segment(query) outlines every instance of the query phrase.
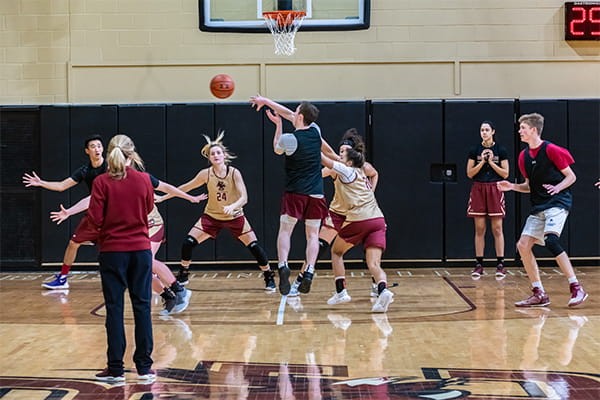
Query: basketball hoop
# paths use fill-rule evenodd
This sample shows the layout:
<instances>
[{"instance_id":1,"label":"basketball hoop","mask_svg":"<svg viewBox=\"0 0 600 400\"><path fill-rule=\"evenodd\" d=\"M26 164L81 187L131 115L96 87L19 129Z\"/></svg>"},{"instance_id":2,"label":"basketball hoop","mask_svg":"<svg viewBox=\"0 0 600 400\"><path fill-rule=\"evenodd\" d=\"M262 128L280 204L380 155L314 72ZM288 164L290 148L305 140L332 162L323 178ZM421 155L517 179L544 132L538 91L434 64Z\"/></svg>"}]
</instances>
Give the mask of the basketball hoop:
<instances>
[{"instance_id":1,"label":"basketball hoop","mask_svg":"<svg viewBox=\"0 0 600 400\"><path fill-rule=\"evenodd\" d=\"M296 49L294 46L294 40L296 33L300 27L306 15L306 11L284 10L278 10L280 11L263 12L263 16L268 27L274 37L275 53L277 55L292 55Z\"/></svg>"}]
</instances>

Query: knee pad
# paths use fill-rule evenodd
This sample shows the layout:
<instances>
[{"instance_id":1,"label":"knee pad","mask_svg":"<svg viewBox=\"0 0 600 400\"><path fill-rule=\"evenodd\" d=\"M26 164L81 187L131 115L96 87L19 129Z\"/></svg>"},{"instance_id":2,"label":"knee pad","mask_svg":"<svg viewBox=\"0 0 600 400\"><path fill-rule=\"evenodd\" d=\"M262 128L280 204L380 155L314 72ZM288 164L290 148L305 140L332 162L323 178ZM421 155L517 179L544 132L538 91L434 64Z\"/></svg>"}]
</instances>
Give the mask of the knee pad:
<instances>
[{"instance_id":1,"label":"knee pad","mask_svg":"<svg viewBox=\"0 0 600 400\"><path fill-rule=\"evenodd\" d=\"M192 256L192 251L194 247L198 244L197 240L193 237L189 235L184 239L184 240L181 251L181 259L186 261L191 260Z\"/></svg>"},{"instance_id":2,"label":"knee pad","mask_svg":"<svg viewBox=\"0 0 600 400\"><path fill-rule=\"evenodd\" d=\"M326 241L323 239L319 238L319 249L318 258L320 259L325 255L326 251L330 248L330 244Z\"/></svg>"},{"instance_id":3,"label":"knee pad","mask_svg":"<svg viewBox=\"0 0 600 400\"><path fill-rule=\"evenodd\" d=\"M551 233L552 234L547 234L544 239L545 241L545 246L550 252L554 257L556 257L562 253L564 252L564 250L561 245L559 241L559 237L555 234Z\"/></svg>"},{"instance_id":4,"label":"knee pad","mask_svg":"<svg viewBox=\"0 0 600 400\"><path fill-rule=\"evenodd\" d=\"M259 245L257 241L254 241L247 246L247 247L252 254L255 258L259 266L264 266L268 265L269 260L267 254L263 248Z\"/></svg>"}]
</instances>

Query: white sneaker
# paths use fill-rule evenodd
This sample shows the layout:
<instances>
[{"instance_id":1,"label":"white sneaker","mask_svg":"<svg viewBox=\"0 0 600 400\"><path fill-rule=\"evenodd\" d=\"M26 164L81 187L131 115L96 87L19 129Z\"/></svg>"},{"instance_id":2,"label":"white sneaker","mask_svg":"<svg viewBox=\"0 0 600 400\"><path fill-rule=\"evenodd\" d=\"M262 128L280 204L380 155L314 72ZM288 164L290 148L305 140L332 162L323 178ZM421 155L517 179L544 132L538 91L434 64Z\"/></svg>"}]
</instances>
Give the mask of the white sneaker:
<instances>
[{"instance_id":1,"label":"white sneaker","mask_svg":"<svg viewBox=\"0 0 600 400\"><path fill-rule=\"evenodd\" d=\"M335 293L329 300L328 298L327 304L332 305L341 304L346 303L351 301L351 298L346 289L345 289L338 293Z\"/></svg>"},{"instance_id":2,"label":"white sneaker","mask_svg":"<svg viewBox=\"0 0 600 400\"><path fill-rule=\"evenodd\" d=\"M170 314L174 314L182 312L188 307L192 292L189 290L184 288L184 290L176 293L176 304L173 308Z\"/></svg>"},{"instance_id":3,"label":"white sneaker","mask_svg":"<svg viewBox=\"0 0 600 400\"><path fill-rule=\"evenodd\" d=\"M386 313L389 306L393 301L394 294L390 291L388 289L384 289L379 296L376 301L372 308L372 312L377 313Z\"/></svg>"},{"instance_id":4,"label":"white sneaker","mask_svg":"<svg viewBox=\"0 0 600 400\"><path fill-rule=\"evenodd\" d=\"M290 291L287 296L290 297L295 297L299 296L299 292L298 289L300 285L295 279L291 286Z\"/></svg>"}]
</instances>

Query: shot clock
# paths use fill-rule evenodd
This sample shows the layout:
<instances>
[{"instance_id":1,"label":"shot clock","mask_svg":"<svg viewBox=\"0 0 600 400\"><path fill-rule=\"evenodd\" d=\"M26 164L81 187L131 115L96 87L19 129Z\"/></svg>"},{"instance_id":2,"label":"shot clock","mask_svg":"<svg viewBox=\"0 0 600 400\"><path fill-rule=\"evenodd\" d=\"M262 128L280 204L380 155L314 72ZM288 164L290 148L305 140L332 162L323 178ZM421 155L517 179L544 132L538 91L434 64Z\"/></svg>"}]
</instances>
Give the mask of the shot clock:
<instances>
[{"instance_id":1,"label":"shot clock","mask_svg":"<svg viewBox=\"0 0 600 400\"><path fill-rule=\"evenodd\" d=\"M565 2L565 40L573 41L574 40L600 40L600 1L582 1L578 2Z\"/></svg>"}]
</instances>

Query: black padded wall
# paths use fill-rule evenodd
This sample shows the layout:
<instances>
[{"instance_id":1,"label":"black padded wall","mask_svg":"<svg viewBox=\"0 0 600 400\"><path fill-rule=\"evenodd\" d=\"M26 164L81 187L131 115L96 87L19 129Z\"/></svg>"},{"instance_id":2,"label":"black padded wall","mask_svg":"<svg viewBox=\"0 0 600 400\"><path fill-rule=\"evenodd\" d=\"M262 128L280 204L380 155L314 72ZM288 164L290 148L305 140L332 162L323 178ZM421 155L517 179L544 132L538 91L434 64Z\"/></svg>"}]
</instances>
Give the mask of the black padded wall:
<instances>
[{"instance_id":1,"label":"black padded wall","mask_svg":"<svg viewBox=\"0 0 600 400\"><path fill-rule=\"evenodd\" d=\"M232 161L231 165L239 169L243 177L248 195L248 202L244 208L245 215L257 236L260 244L265 246L264 233L263 173L263 153L265 136L262 129L263 123L261 114L247 104L216 104L214 110L214 121L215 131L210 133L212 137L216 137L218 131L225 130L224 142L228 149L238 157ZM232 236L230 232L221 232L216 241L216 260L253 260L252 256L242 243ZM276 260L276 253L269 242L267 247L270 260Z\"/></svg>"},{"instance_id":2,"label":"black padded wall","mask_svg":"<svg viewBox=\"0 0 600 400\"><path fill-rule=\"evenodd\" d=\"M390 259L415 259L442 260L443 206L443 184L430 182L430 164L442 162L442 101L414 102L373 102L372 107L372 146L373 162L379 173L379 180L376 195L387 222L387 248L383 258Z\"/></svg>"},{"instance_id":3,"label":"black padded wall","mask_svg":"<svg viewBox=\"0 0 600 400\"><path fill-rule=\"evenodd\" d=\"M594 100L568 100L568 116L569 148L575 160L574 169L577 175L577 180L572 189L574 200L574 206L569 217L571 228L569 232L570 246L570 257L600 256L600 191L593 185L600 177L600 99Z\"/></svg>"},{"instance_id":4,"label":"black padded wall","mask_svg":"<svg viewBox=\"0 0 600 400\"><path fill-rule=\"evenodd\" d=\"M211 136L215 133L214 122L214 104L176 104L167 106L166 119L167 123L165 152L166 156L166 181L176 187L193 179L201 169L208 167L208 162L199 152L206 142L202 134ZM179 261L181 257L181 245L188 232L202 214L206 203L193 204L183 199L173 198L159 206L166 225L166 236L167 260L172 261ZM194 248L192 260L198 261L215 260L215 242L210 240ZM195 195L206 192L205 186L189 193Z\"/></svg>"},{"instance_id":5,"label":"black padded wall","mask_svg":"<svg viewBox=\"0 0 600 400\"><path fill-rule=\"evenodd\" d=\"M567 102L566 100L521 100L519 103L519 112L517 118L524 114L536 112L544 115L544 127L541 136L543 140L547 140L558 145L569 149ZM531 208L529 195L525 194L520 196L521 218L519 232L521 231L528 216ZM570 252L569 245L571 218L569 218L566 225L563 230L560 240L562 245L568 253ZM534 246L534 254L538 257L552 257L550 253L544 248L539 246ZM578 167L576 163L572 167L575 173L578 174ZM519 151L524 149L527 145L520 143ZM578 199L574 198L574 208L578 206ZM519 171L519 182L523 182L523 177Z\"/></svg>"},{"instance_id":6,"label":"black padded wall","mask_svg":"<svg viewBox=\"0 0 600 400\"><path fill-rule=\"evenodd\" d=\"M137 150L144 162L146 171L153 175L160 180L164 180L166 175L166 161L165 157L166 137L166 105L120 105L118 108L118 133L127 135L132 139L135 144ZM157 254L157 259L164 259L166 251L163 245Z\"/></svg>"},{"instance_id":7,"label":"black padded wall","mask_svg":"<svg viewBox=\"0 0 600 400\"><path fill-rule=\"evenodd\" d=\"M0 107L0 217L2 222L0 228L0 265L2 269L27 266L39 262L40 254L40 212L39 205L40 193L38 188L25 188L22 182L23 173L35 170L39 173L39 150L40 122L39 111L37 107Z\"/></svg>"},{"instance_id":8,"label":"black padded wall","mask_svg":"<svg viewBox=\"0 0 600 400\"><path fill-rule=\"evenodd\" d=\"M40 110L41 129L40 134L40 148L44 150L40 154L40 169L38 173L42 179L50 181L61 181L70 176L70 107L42 106ZM61 262L71 233L69 220L58 225L50 220L49 215L51 211L58 211L62 203L67 209L71 204L70 191L56 192L39 188L38 190L41 196L41 216L40 214L42 240L41 245L42 262Z\"/></svg>"},{"instance_id":9,"label":"black padded wall","mask_svg":"<svg viewBox=\"0 0 600 400\"><path fill-rule=\"evenodd\" d=\"M515 176L514 125L514 101L493 100L495 101L445 101L444 124L445 128L444 139L445 163L456 165L457 177L456 183L445 183L445 258L450 259L474 259L475 255L474 244L474 224L472 219L466 216L467 207L472 180L467 177L466 168L469 150L482 141L480 134L481 121L490 120L496 125L495 141L507 149L509 157L510 172L509 179ZM506 192L505 196L506 206L506 217L503 222L505 245L505 257L515 257L515 192ZM488 221L486 234L485 257L496 257L490 223Z\"/></svg>"},{"instance_id":10,"label":"black padded wall","mask_svg":"<svg viewBox=\"0 0 600 400\"><path fill-rule=\"evenodd\" d=\"M70 176L71 173L82 165L89 163L89 158L84 151L84 143L86 138L92 135L99 134L103 137L105 156L109 141L112 136L117 133L117 106L109 106L93 105L91 106L72 106L70 109L70 167L65 176ZM96 262L98 252L96 246L80 246L75 262ZM87 185L83 181L68 191L70 199L69 205L73 205L82 198L89 195ZM69 218L70 222L71 233L74 231L81 217L80 215Z\"/></svg>"}]
</instances>

